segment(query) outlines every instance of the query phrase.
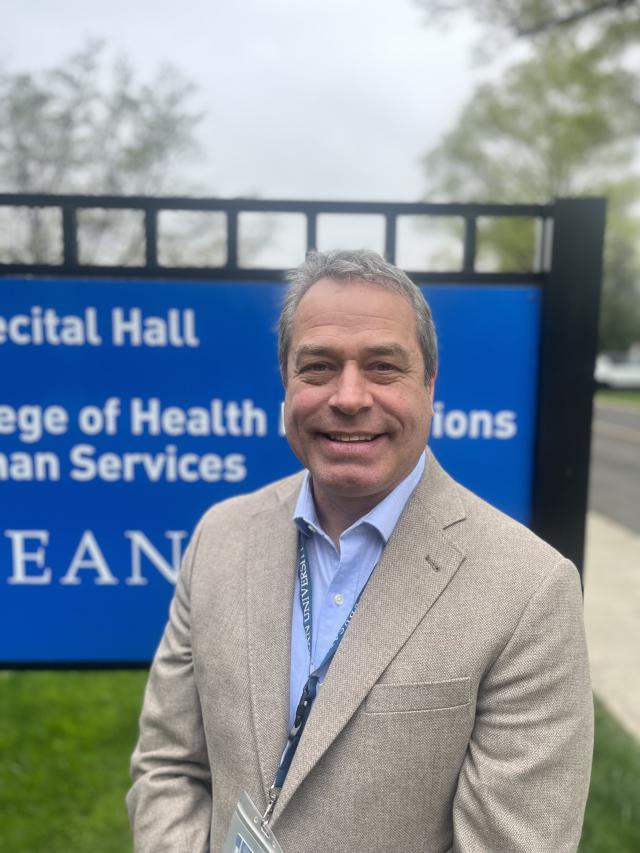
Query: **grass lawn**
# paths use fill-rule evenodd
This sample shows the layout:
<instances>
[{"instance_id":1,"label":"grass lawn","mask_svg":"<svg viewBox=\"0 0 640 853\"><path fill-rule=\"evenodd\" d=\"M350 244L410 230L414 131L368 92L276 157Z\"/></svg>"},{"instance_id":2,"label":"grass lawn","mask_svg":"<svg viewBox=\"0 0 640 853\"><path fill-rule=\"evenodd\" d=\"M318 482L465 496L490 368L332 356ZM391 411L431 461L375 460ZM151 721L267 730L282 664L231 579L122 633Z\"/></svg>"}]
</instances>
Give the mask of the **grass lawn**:
<instances>
[{"instance_id":1,"label":"grass lawn","mask_svg":"<svg viewBox=\"0 0 640 853\"><path fill-rule=\"evenodd\" d=\"M136 737L138 714L147 673L137 672L4 672L0 676L0 847L12 853L127 853L131 848L123 797L128 787L128 759ZM596 708L596 744L592 784L580 853L637 853L640 849L640 744L627 735L599 704Z\"/></svg>"},{"instance_id":2,"label":"grass lawn","mask_svg":"<svg viewBox=\"0 0 640 853\"><path fill-rule=\"evenodd\" d=\"M15 853L123 853L131 849L124 797L128 784L128 759L137 736L137 721L147 672L2 672L0 676L0 849Z\"/></svg>"},{"instance_id":3,"label":"grass lawn","mask_svg":"<svg viewBox=\"0 0 640 853\"><path fill-rule=\"evenodd\" d=\"M580 853L637 853L640 849L640 743L626 733L600 703L596 702L596 731L593 768L590 792L586 812Z\"/></svg>"},{"instance_id":4,"label":"grass lawn","mask_svg":"<svg viewBox=\"0 0 640 853\"><path fill-rule=\"evenodd\" d=\"M597 402L608 403L606 402L629 404L640 408L640 390L615 390L603 389L596 392L595 397Z\"/></svg>"}]
</instances>

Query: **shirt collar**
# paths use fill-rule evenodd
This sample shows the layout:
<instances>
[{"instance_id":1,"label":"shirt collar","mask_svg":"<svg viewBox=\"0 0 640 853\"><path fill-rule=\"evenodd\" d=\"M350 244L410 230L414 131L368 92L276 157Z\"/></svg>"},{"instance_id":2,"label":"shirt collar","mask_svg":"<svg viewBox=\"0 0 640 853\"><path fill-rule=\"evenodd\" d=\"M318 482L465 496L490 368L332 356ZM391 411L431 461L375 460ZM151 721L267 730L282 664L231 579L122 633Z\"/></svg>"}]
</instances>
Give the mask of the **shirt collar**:
<instances>
[{"instance_id":1,"label":"shirt collar","mask_svg":"<svg viewBox=\"0 0 640 853\"><path fill-rule=\"evenodd\" d=\"M426 456L424 451L414 468L407 477L403 480L381 501L366 514L357 520L348 530L352 530L362 524L367 524L376 529L386 543L390 537L407 502L422 476L426 461ZM309 535L317 530L324 532L318 519L312 492L310 472L306 471L293 514L293 519L300 532Z\"/></svg>"}]
</instances>

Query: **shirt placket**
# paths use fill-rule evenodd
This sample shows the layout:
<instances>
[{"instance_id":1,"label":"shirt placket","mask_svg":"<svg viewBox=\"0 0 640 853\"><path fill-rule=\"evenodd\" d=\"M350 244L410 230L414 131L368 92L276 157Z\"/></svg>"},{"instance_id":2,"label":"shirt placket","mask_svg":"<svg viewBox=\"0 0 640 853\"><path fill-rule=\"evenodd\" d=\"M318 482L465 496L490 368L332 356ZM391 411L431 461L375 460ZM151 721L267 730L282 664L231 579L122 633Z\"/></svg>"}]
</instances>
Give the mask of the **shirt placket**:
<instances>
[{"instance_id":1,"label":"shirt placket","mask_svg":"<svg viewBox=\"0 0 640 853\"><path fill-rule=\"evenodd\" d=\"M333 550L332 559L337 567L324 595L320 612L317 639L314 643L314 654L313 663L317 664L324 658L349 614L355 601L358 576L357 568L354 564L355 555L358 547L358 538L357 531L351 531L340 539L340 555ZM341 604L337 603L336 596L340 596Z\"/></svg>"}]
</instances>

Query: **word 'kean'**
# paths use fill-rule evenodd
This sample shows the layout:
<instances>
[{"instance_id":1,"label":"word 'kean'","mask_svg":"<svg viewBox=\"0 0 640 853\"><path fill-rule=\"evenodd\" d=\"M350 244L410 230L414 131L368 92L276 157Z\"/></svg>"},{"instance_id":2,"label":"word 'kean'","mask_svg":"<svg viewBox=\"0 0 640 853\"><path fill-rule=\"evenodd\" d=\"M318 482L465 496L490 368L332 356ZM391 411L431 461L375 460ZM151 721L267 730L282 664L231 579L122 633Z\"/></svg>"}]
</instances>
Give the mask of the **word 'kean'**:
<instances>
[{"instance_id":1,"label":"word 'kean'","mask_svg":"<svg viewBox=\"0 0 640 853\"><path fill-rule=\"evenodd\" d=\"M47 344L54 346L103 346L103 339L98 308L88 306L81 315L70 314L62 315L52 308L45 308L36 305L31 307L29 314L16 314L10 317L0 316L0 345L8 342L20 346L39 346ZM199 347L200 341L196 332L196 315L193 309L169 308L163 316L145 314L139 307L130 308L114 307L111 312L111 341L114 346L151 347Z\"/></svg>"},{"instance_id":2,"label":"word 'kean'","mask_svg":"<svg viewBox=\"0 0 640 853\"><path fill-rule=\"evenodd\" d=\"M4 536L10 540L10 573L6 580L7 584L25 586L46 586L54 583L54 570L48 564L47 549L50 539L50 531L45 529L9 529L4 531ZM147 559L144 564L152 566L170 584L176 584L182 557L182 543L188 536L187 531L177 530L164 531L164 535L170 542L171 557L167 559L142 530L125 530L122 535L129 540L129 573L123 582L131 586L146 586L149 579L143 575L143 557ZM74 552L66 555L64 567L56 567L55 575L62 586L79 586L85 579L97 586L114 586L120 583L92 530L88 529L82 532ZM121 565L123 560L119 556L114 564ZM110 535L109 542L113 546L114 537Z\"/></svg>"}]
</instances>

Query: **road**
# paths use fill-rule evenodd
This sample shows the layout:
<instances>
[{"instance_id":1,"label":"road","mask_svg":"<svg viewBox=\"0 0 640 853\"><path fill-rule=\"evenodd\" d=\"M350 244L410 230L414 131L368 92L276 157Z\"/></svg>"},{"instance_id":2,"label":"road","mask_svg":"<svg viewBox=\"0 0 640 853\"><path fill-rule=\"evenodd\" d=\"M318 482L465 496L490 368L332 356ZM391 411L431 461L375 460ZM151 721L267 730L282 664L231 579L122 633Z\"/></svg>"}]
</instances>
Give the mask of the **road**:
<instances>
[{"instance_id":1,"label":"road","mask_svg":"<svg viewBox=\"0 0 640 853\"><path fill-rule=\"evenodd\" d=\"M599 402L594 405L589 496L589 508L597 511L634 532L640 533L640 410L611 403L603 404Z\"/></svg>"}]
</instances>

